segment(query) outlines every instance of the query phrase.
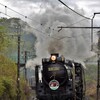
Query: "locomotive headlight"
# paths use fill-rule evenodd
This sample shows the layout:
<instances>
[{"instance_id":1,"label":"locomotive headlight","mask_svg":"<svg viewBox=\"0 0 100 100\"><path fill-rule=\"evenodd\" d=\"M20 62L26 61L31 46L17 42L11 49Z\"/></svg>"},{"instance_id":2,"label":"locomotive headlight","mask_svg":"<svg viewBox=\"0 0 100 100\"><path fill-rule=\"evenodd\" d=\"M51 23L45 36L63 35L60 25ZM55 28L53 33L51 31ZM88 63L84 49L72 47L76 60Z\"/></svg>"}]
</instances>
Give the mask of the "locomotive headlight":
<instances>
[{"instance_id":1,"label":"locomotive headlight","mask_svg":"<svg viewBox=\"0 0 100 100\"><path fill-rule=\"evenodd\" d=\"M54 55L52 55L51 58L52 61L55 61L56 60L56 56Z\"/></svg>"}]
</instances>

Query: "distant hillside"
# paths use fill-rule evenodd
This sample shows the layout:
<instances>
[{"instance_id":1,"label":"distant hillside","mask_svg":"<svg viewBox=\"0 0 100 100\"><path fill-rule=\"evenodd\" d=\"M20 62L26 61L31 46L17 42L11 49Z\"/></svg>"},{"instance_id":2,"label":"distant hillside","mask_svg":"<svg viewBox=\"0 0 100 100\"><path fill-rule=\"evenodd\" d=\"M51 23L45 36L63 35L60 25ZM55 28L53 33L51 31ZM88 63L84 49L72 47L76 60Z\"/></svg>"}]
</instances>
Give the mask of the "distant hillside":
<instances>
[{"instance_id":1,"label":"distant hillside","mask_svg":"<svg viewBox=\"0 0 100 100\"><path fill-rule=\"evenodd\" d=\"M3 31L7 33L7 39L9 39L13 42L10 43L10 48L8 47L6 54L9 57L15 61L17 61L17 41L18 43L17 38L16 36L12 36L12 35L16 35L20 33L21 35L21 45L20 43L21 47L20 45L21 49L21 54L23 59L23 53L23 52L27 50L28 51L29 51L31 56L33 55L34 58L35 56L35 47L36 37L31 30L32 30L30 26L27 24L29 23L27 23L22 20L18 18L11 18L9 19L5 18L1 18L0 21L0 26L6 27L4 28L7 30ZM22 59L21 59L22 62L24 60Z\"/></svg>"}]
</instances>

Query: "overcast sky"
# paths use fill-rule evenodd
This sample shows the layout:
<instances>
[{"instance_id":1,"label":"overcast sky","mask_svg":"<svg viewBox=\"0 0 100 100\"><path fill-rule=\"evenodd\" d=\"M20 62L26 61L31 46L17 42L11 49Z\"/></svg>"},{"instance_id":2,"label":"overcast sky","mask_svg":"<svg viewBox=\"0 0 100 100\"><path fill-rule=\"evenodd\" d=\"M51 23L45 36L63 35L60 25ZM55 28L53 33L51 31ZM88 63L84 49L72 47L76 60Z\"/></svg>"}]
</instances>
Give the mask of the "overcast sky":
<instances>
[{"instance_id":1,"label":"overcast sky","mask_svg":"<svg viewBox=\"0 0 100 100\"><path fill-rule=\"evenodd\" d=\"M0 3L1 3L8 6L9 7L22 13L28 16L30 14L34 11L36 13L38 13L40 9L44 8L51 3L51 4L56 6L59 5L63 5L57 0L0 0ZM74 9L76 7L80 8L78 9L83 9L85 11L85 15L88 17L91 17L89 16L93 15L94 12L100 12L100 0L61 0L70 7ZM0 4L0 9L2 6ZM2 9L4 8L1 9L3 11Z\"/></svg>"}]
</instances>

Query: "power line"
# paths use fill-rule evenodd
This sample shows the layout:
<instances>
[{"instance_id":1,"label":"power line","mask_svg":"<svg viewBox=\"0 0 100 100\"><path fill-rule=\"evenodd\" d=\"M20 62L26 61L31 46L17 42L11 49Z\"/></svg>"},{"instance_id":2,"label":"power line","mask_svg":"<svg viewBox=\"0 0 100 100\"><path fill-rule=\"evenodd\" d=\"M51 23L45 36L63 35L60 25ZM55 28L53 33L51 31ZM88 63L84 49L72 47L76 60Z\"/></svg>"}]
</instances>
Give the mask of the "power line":
<instances>
[{"instance_id":1,"label":"power line","mask_svg":"<svg viewBox=\"0 0 100 100\"><path fill-rule=\"evenodd\" d=\"M57 0L60 2L64 5L69 9L78 15L87 19L92 20L90 18L86 17L79 13L74 10L67 5L63 2L61 0Z\"/></svg>"},{"instance_id":2,"label":"power line","mask_svg":"<svg viewBox=\"0 0 100 100\"><path fill-rule=\"evenodd\" d=\"M32 21L36 21L35 22L40 24L41 27L43 25L37 21L30 18L31 17L26 16L21 13L18 12L14 10L9 7L8 7L5 5L1 3L0 4L1 5L5 7L5 13L2 13L8 16L7 13L7 8L12 11L20 15L26 19L28 19ZM39 5L42 6L42 5L43 4ZM9 17L10 17L10 16L9 15ZM39 30L39 32L40 32L40 31ZM43 32L42 31L42 33L43 33Z\"/></svg>"},{"instance_id":3,"label":"power line","mask_svg":"<svg viewBox=\"0 0 100 100\"><path fill-rule=\"evenodd\" d=\"M43 32L39 30L32 26L30 27L32 28L40 33L44 33L40 35L47 37L48 37L50 36L45 36L45 32ZM67 36L66 36L62 38L61 38L49 37L52 38L59 40L62 39L66 37L68 38L72 38ZM82 19L82 20L76 22L67 26L71 27L70 26L80 22L86 19ZM9 15L2 12L0 12L1 13L7 16L12 17L10 16Z\"/></svg>"},{"instance_id":4,"label":"power line","mask_svg":"<svg viewBox=\"0 0 100 100\"><path fill-rule=\"evenodd\" d=\"M7 14L7 8L12 11L24 17L25 18L26 18L33 21L33 19L29 18L29 17L22 14L16 11L5 5L1 3L0 4L1 5L5 7L5 14ZM34 21L37 23L40 23L35 20Z\"/></svg>"},{"instance_id":5,"label":"power line","mask_svg":"<svg viewBox=\"0 0 100 100\"><path fill-rule=\"evenodd\" d=\"M30 27L32 28L40 33L43 33L41 34L43 38L44 36L46 38L50 36L46 35L48 36L44 35L47 33L41 31L38 29L37 29L33 26ZM0 12L1 13L11 18L13 18L11 16L2 12Z\"/></svg>"},{"instance_id":6,"label":"power line","mask_svg":"<svg viewBox=\"0 0 100 100\"><path fill-rule=\"evenodd\" d=\"M14 12L24 17L23 17L33 21L34 20L0 3L0 5L5 6L5 13L1 12L3 14L9 17L12 17L7 14L7 8L11 10ZM41 34L41 35L46 37L45 35L45 32L40 31L40 30L35 28L35 27L31 26L34 30L38 31L39 33L43 33L43 34ZM74 23L69 25L68 26L74 25L74 24L78 23L86 19L86 17L84 17L85 19L83 19ZM87 18L87 19L90 19L90 18ZM52 29L49 27L49 29ZM43 25L41 24L41 26ZM51 36L50 38L52 38ZM36 20L35 21L36 22ZM59 0L60 1L60 0ZM41 6L42 6L42 5ZM83 17L83 16L82 16ZM59 31L58 31L59 32ZM49 37L49 36L48 36Z\"/></svg>"},{"instance_id":7,"label":"power line","mask_svg":"<svg viewBox=\"0 0 100 100\"><path fill-rule=\"evenodd\" d=\"M10 8L5 5L3 5L1 2L0 5L4 6L5 7L5 12L6 13L0 12L1 13L11 18L12 17L8 15L7 12L7 8L16 13L24 17L25 18L29 19L29 20L33 21L34 20L30 18L14 10ZM39 30L32 26L32 28L40 33L44 33L41 35L46 34L45 33ZM38 23L35 19L34 21ZM40 24L41 26L43 25L41 24ZM45 36L46 35L44 35L44 36Z\"/></svg>"},{"instance_id":8,"label":"power line","mask_svg":"<svg viewBox=\"0 0 100 100\"><path fill-rule=\"evenodd\" d=\"M24 17L25 18L29 19L29 20L33 21L33 19L29 18L29 17L22 14L8 7L7 6L2 4L1 2L0 5L4 6L5 8L5 13L3 14L7 15L7 8L16 13ZM91 18L88 18L76 12L78 14L85 18L89 19ZM77 23L81 22L81 20L72 24L70 25L73 25ZM35 20L34 21L37 23L40 23ZM61 0L58 1L63 2ZM75 12L74 10L70 8L72 10ZM42 6L42 5L43 4L39 5ZM43 25L41 24L40 24L41 26ZM67 4L66 6L68 7ZM10 16L9 15L9 17L10 17ZM84 20L84 19L83 18L83 20ZM49 28L50 28L50 27L49 26Z\"/></svg>"},{"instance_id":9,"label":"power line","mask_svg":"<svg viewBox=\"0 0 100 100\"><path fill-rule=\"evenodd\" d=\"M12 17L7 14L0 11L0 13L7 16L11 18Z\"/></svg>"},{"instance_id":10,"label":"power line","mask_svg":"<svg viewBox=\"0 0 100 100\"><path fill-rule=\"evenodd\" d=\"M1 2L0 5L4 6L5 7L5 13L7 16L7 8L16 13L24 17L25 18L29 19L29 20L33 21L33 19L29 18L29 17L22 14L10 8L5 5L3 5ZM89 19L91 18L88 18L76 12L78 14L85 18ZM35 19L34 21L38 23ZM63 2L61 0L58 1ZM75 12L74 10L70 8L72 10ZM43 25L41 24L40 24L41 26ZM68 7L67 4L66 6ZM78 23L77 21L76 23ZM42 5L41 4L41 6L42 6ZM74 24L75 24L75 23L74 22Z\"/></svg>"},{"instance_id":11,"label":"power line","mask_svg":"<svg viewBox=\"0 0 100 100\"><path fill-rule=\"evenodd\" d=\"M87 19L82 19L74 23L70 24L67 26L65 27L71 27L71 26L81 22ZM58 32L62 30L62 28L58 30Z\"/></svg>"},{"instance_id":12,"label":"power line","mask_svg":"<svg viewBox=\"0 0 100 100\"><path fill-rule=\"evenodd\" d=\"M78 21L67 26L71 26L81 22L87 19L82 19Z\"/></svg>"}]
</instances>

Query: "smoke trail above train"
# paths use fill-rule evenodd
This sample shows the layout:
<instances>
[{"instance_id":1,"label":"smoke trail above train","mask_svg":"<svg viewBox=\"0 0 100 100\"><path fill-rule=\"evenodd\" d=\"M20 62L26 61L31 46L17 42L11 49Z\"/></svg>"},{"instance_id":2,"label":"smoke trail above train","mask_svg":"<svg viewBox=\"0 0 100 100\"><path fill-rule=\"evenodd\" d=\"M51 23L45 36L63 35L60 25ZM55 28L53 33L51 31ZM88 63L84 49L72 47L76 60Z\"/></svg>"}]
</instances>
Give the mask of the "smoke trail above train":
<instances>
[{"instance_id":1,"label":"smoke trail above train","mask_svg":"<svg viewBox=\"0 0 100 100\"><path fill-rule=\"evenodd\" d=\"M46 6L45 10L40 13L37 14L32 16L33 20L34 18L37 22L38 20L40 24L36 24L35 22L35 26L36 26L38 30L41 30L41 33L39 33L36 31L34 32L37 37L36 50L37 55L39 58L48 56L50 54L56 52L56 53L58 52L63 55L67 57L67 58L76 59L82 60L90 56L91 55L90 48L90 30L82 29L62 29L62 30L58 32L58 26L90 26L90 21L81 17L74 13L62 6L55 6L50 3ZM81 8L81 10L76 7L75 6L75 10L77 10L79 12L84 15L84 12ZM76 22L80 20L82 20L81 22L75 23ZM30 24L34 24L34 22L33 22Z\"/></svg>"}]
</instances>

